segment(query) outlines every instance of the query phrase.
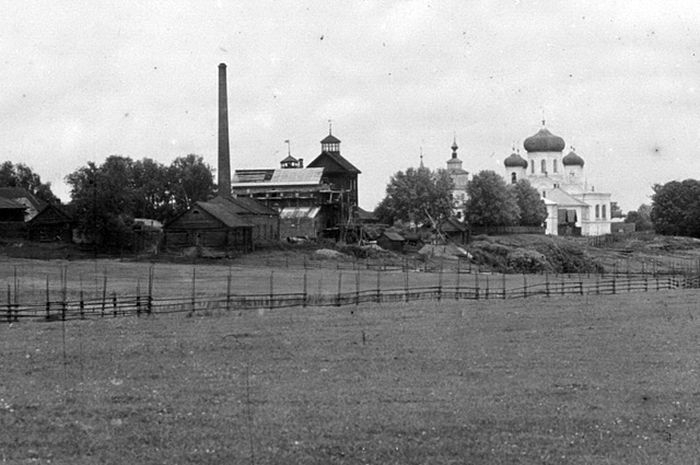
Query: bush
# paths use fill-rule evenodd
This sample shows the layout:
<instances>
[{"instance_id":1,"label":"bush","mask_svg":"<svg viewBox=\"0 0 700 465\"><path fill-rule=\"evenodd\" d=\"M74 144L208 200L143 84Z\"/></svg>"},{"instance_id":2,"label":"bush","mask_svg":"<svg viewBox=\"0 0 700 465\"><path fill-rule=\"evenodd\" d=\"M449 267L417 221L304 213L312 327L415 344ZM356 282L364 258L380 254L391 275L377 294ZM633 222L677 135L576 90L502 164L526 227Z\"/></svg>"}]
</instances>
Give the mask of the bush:
<instances>
[{"instance_id":1,"label":"bush","mask_svg":"<svg viewBox=\"0 0 700 465\"><path fill-rule=\"evenodd\" d=\"M510 253L507 259L507 264L509 271L520 273L540 273L548 270L549 265L545 256L537 251L528 249L517 249Z\"/></svg>"}]
</instances>

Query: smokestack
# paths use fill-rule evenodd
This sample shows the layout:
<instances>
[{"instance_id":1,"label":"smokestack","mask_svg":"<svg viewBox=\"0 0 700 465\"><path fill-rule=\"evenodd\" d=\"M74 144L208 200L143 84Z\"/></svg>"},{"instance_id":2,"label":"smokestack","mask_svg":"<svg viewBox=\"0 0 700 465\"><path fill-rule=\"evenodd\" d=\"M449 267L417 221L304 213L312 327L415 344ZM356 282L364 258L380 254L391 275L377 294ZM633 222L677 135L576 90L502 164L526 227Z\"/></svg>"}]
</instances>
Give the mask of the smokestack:
<instances>
[{"instance_id":1,"label":"smokestack","mask_svg":"<svg viewBox=\"0 0 700 465\"><path fill-rule=\"evenodd\" d=\"M226 81L226 65L222 63L218 65L219 69L218 111L218 192L220 196L231 197L231 179L230 156L228 126L227 84Z\"/></svg>"}]
</instances>

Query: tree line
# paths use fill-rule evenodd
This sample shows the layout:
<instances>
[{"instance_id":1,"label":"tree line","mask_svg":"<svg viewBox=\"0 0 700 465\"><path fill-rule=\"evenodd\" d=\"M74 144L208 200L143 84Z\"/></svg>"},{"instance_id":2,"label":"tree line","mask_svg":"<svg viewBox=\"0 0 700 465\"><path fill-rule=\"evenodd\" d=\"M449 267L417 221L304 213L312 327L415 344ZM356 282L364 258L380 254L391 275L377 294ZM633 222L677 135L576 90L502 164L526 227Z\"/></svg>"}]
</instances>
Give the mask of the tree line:
<instances>
[{"instance_id":1,"label":"tree line","mask_svg":"<svg viewBox=\"0 0 700 465\"><path fill-rule=\"evenodd\" d=\"M409 168L405 171L399 171L391 177L386 189L386 195L377 208L376 214L383 223L392 224L399 222L430 225L441 221L453 215L454 201L452 195L454 185L448 170L440 169L434 171L422 166L418 168ZM521 180L514 184L507 184L503 178L493 171L482 171L471 178L466 187L467 198L463 216L467 224L474 226L541 226L547 217L546 208L536 189L531 186L527 180Z\"/></svg>"}]
</instances>

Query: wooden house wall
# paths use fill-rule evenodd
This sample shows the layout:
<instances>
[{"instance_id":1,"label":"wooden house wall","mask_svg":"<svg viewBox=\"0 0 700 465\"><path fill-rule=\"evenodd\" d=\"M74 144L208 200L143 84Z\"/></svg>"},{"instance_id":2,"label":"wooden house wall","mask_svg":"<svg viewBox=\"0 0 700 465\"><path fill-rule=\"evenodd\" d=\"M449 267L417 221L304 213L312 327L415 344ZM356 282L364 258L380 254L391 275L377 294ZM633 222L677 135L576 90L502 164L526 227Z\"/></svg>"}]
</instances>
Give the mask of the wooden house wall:
<instances>
[{"instance_id":1,"label":"wooden house wall","mask_svg":"<svg viewBox=\"0 0 700 465\"><path fill-rule=\"evenodd\" d=\"M199 208L195 207L168 225L165 229L164 243L165 247L176 248L199 246L223 249L249 251L252 247L252 239L251 228L247 226L229 228L221 222Z\"/></svg>"}]
</instances>

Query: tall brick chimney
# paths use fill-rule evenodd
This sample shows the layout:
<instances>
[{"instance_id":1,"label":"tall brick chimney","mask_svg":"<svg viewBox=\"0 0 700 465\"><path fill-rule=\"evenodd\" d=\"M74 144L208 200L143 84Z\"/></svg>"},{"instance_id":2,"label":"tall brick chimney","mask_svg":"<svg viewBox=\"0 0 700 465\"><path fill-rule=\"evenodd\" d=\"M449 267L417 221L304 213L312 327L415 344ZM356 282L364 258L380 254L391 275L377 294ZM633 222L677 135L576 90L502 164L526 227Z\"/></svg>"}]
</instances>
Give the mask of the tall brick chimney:
<instances>
[{"instance_id":1,"label":"tall brick chimney","mask_svg":"<svg viewBox=\"0 0 700 465\"><path fill-rule=\"evenodd\" d=\"M220 196L231 197L231 177L228 120L227 90L226 75L226 65L222 63L218 65L219 69L218 111L218 192Z\"/></svg>"}]
</instances>

